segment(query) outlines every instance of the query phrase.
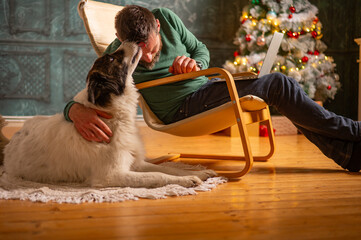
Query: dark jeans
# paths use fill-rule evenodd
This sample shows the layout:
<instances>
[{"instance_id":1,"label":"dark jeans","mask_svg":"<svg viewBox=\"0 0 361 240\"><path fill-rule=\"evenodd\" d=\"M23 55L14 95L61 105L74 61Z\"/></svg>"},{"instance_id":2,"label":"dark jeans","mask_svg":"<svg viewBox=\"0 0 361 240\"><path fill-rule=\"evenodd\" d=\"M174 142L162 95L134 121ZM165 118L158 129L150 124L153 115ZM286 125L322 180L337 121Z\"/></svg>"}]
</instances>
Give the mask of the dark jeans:
<instances>
[{"instance_id":1,"label":"dark jeans","mask_svg":"<svg viewBox=\"0 0 361 240\"><path fill-rule=\"evenodd\" d=\"M352 153L353 143L361 140L361 131L360 122L341 116L335 114L326 110L310 99L295 80L280 73L273 73L254 80L236 81L237 90L240 97L250 94L257 96L263 99L268 105L273 106L282 114L292 121L295 126L312 142L328 157L333 159L336 163L345 168L347 165ZM214 82L210 81L197 91L188 96L174 117L174 122L191 116L218 106L230 100L226 84L225 82Z\"/></svg>"}]
</instances>

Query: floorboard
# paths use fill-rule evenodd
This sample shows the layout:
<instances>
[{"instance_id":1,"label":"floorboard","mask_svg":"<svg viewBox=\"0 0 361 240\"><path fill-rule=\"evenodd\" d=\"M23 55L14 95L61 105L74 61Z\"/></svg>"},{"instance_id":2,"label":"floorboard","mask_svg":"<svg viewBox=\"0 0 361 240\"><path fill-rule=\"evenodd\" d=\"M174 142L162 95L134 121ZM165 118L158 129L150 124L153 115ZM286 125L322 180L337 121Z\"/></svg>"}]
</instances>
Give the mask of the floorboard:
<instances>
[{"instance_id":1,"label":"floorboard","mask_svg":"<svg viewBox=\"0 0 361 240\"><path fill-rule=\"evenodd\" d=\"M27 201L0 200L0 239L131 239L154 240L165 239L169 240L202 239L212 240L229 239L360 239L361 231L361 173L347 173L325 156L302 135L276 136L276 153L269 162L256 162L250 173L238 180L233 180L221 185L209 192L201 192L194 196L174 197L158 200L143 199L118 203L92 203L78 204L35 203ZM139 123L140 131L149 157L154 158L168 153L189 152L242 155L239 139L226 137L220 134L193 138L180 138L155 132ZM256 155L266 152L267 140L263 138L251 137L252 150ZM232 161L224 161L220 162L210 160L201 162L205 166L216 169L223 169L240 163ZM187 163L199 163L199 161L187 160Z\"/></svg>"}]
</instances>

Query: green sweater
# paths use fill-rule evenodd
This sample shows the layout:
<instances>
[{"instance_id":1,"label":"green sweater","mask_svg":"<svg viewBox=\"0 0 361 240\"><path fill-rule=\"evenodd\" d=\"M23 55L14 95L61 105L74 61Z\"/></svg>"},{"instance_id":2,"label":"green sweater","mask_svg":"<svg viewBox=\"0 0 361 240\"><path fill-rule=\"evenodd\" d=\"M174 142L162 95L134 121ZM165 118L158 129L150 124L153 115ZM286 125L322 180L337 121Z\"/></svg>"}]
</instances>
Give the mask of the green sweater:
<instances>
[{"instance_id":1,"label":"green sweater","mask_svg":"<svg viewBox=\"0 0 361 240\"><path fill-rule=\"evenodd\" d=\"M208 68L209 62L209 52L205 45L196 38L184 25L178 16L170 10L165 8L159 8L152 11L155 17L160 23L160 33L163 46L161 52L159 60L155 65L153 69L149 70L139 65L134 72L133 77L136 84L147 81L170 76L172 75L168 70L176 57L184 55L202 63L204 69ZM195 79L139 90L153 112L166 124L170 122L172 118L187 96L196 91L209 80L205 77L200 77ZM117 38L108 47L103 54L111 53L117 50L121 43Z\"/></svg>"}]
</instances>

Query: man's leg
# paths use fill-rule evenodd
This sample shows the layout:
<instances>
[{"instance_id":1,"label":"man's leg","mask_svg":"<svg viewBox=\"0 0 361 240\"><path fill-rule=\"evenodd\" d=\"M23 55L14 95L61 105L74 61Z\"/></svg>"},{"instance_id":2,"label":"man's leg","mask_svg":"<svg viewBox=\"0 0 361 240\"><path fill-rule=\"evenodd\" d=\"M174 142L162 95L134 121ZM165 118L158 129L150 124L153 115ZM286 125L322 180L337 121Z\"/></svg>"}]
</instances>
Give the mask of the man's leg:
<instances>
[{"instance_id":1,"label":"man's leg","mask_svg":"<svg viewBox=\"0 0 361 240\"><path fill-rule=\"evenodd\" d=\"M305 137L317 146L322 152L326 156L333 159L337 164L344 168L347 168L350 158L352 154L354 142L331 138L318 134L296 125L297 128L303 133Z\"/></svg>"}]
</instances>

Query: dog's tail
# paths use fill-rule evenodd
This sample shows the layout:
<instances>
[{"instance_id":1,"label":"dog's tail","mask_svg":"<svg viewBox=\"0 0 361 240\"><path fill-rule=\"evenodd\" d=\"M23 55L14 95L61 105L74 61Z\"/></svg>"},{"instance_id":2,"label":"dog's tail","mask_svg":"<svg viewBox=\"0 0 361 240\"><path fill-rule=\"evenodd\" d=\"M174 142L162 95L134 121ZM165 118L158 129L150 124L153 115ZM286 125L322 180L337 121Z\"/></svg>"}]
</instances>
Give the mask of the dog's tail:
<instances>
[{"instance_id":1,"label":"dog's tail","mask_svg":"<svg viewBox=\"0 0 361 240\"><path fill-rule=\"evenodd\" d=\"M3 127L5 127L6 123L7 124L4 118L0 115L0 165L3 165L4 157L4 151L3 153L5 146L9 143L9 139L8 139L3 135L2 131Z\"/></svg>"}]
</instances>

